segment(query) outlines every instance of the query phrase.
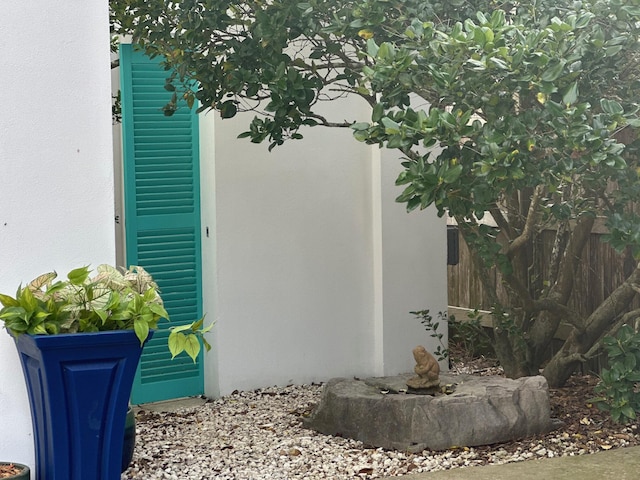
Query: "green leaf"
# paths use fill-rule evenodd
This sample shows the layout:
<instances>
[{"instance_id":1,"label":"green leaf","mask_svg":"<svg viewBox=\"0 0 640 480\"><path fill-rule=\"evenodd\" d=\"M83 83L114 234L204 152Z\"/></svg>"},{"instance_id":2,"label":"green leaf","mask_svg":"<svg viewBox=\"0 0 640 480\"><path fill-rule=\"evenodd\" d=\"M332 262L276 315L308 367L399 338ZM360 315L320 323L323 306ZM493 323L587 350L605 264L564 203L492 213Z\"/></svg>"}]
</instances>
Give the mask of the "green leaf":
<instances>
[{"instance_id":1,"label":"green leaf","mask_svg":"<svg viewBox=\"0 0 640 480\"><path fill-rule=\"evenodd\" d=\"M0 303L5 307L15 307L19 306L19 302L17 300L10 296L4 294L0 294Z\"/></svg>"},{"instance_id":2,"label":"green leaf","mask_svg":"<svg viewBox=\"0 0 640 480\"><path fill-rule=\"evenodd\" d=\"M622 415L624 415L627 419L634 420L636 417L636 413L633 408L629 405L627 405L621 408L621 410Z\"/></svg>"},{"instance_id":3,"label":"green leaf","mask_svg":"<svg viewBox=\"0 0 640 480\"><path fill-rule=\"evenodd\" d=\"M626 5L628 6L624 6L619 10L623 11L631 16L640 16L640 6L636 6Z\"/></svg>"},{"instance_id":4,"label":"green leaf","mask_svg":"<svg viewBox=\"0 0 640 480\"><path fill-rule=\"evenodd\" d=\"M212 347L211 346L204 337L201 337L203 345L204 345L206 351L208 352L210 351Z\"/></svg>"},{"instance_id":5,"label":"green leaf","mask_svg":"<svg viewBox=\"0 0 640 480\"><path fill-rule=\"evenodd\" d=\"M192 94L187 94L185 97L187 105L189 109L193 108L193 106L195 102L195 96Z\"/></svg>"},{"instance_id":6,"label":"green leaf","mask_svg":"<svg viewBox=\"0 0 640 480\"><path fill-rule=\"evenodd\" d=\"M0 319L5 320L24 319L26 324L26 320L27 312L23 307L19 306L9 307L4 308L0 314Z\"/></svg>"},{"instance_id":7,"label":"green leaf","mask_svg":"<svg viewBox=\"0 0 640 480\"><path fill-rule=\"evenodd\" d=\"M625 370L629 371L633 371L635 369L636 365L636 356L632 353L627 353L624 357L624 366Z\"/></svg>"},{"instance_id":8,"label":"green leaf","mask_svg":"<svg viewBox=\"0 0 640 480\"><path fill-rule=\"evenodd\" d=\"M408 201L404 200L398 200L401 201L406 201L406 206L407 212L410 212L421 206L422 202L422 201L421 197L417 196L412 196Z\"/></svg>"},{"instance_id":9,"label":"green leaf","mask_svg":"<svg viewBox=\"0 0 640 480\"><path fill-rule=\"evenodd\" d=\"M49 322L45 322L44 325L45 329L47 332L47 334L55 335L60 333L60 328L58 324L56 323Z\"/></svg>"},{"instance_id":10,"label":"green leaf","mask_svg":"<svg viewBox=\"0 0 640 480\"><path fill-rule=\"evenodd\" d=\"M578 88L578 83L574 82L567 90L564 95L563 98L563 103L568 106L573 105L576 101L578 97L579 93Z\"/></svg>"},{"instance_id":11,"label":"green leaf","mask_svg":"<svg viewBox=\"0 0 640 480\"><path fill-rule=\"evenodd\" d=\"M608 57L614 56L619 53L622 49L624 45L615 45L611 46L605 47L604 52L605 50L605 55Z\"/></svg>"},{"instance_id":12,"label":"green leaf","mask_svg":"<svg viewBox=\"0 0 640 480\"><path fill-rule=\"evenodd\" d=\"M174 358L184 350L186 343L186 336L182 333L176 329L174 329L169 336L168 341L168 347L172 355L172 358Z\"/></svg>"},{"instance_id":13,"label":"green leaf","mask_svg":"<svg viewBox=\"0 0 640 480\"><path fill-rule=\"evenodd\" d=\"M86 281L89 276L90 271L87 265L83 267L79 268L73 270L68 273L67 277L71 284L77 286L81 285Z\"/></svg>"},{"instance_id":14,"label":"green leaf","mask_svg":"<svg viewBox=\"0 0 640 480\"><path fill-rule=\"evenodd\" d=\"M201 348L200 343L196 335L191 334L187 336L184 350L192 359L195 364L196 361Z\"/></svg>"},{"instance_id":15,"label":"green leaf","mask_svg":"<svg viewBox=\"0 0 640 480\"><path fill-rule=\"evenodd\" d=\"M577 20L575 26L578 29L586 27L594 16L591 12L589 12L581 15Z\"/></svg>"},{"instance_id":16,"label":"green leaf","mask_svg":"<svg viewBox=\"0 0 640 480\"><path fill-rule=\"evenodd\" d=\"M202 326L204 321L204 317L203 317L198 320L194 322L190 325L191 330L194 331L194 332L200 330Z\"/></svg>"},{"instance_id":17,"label":"green leaf","mask_svg":"<svg viewBox=\"0 0 640 480\"><path fill-rule=\"evenodd\" d=\"M636 371L628 373L626 377L628 381L635 382L640 382L640 371Z\"/></svg>"},{"instance_id":18,"label":"green leaf","mask_svg":"<svg viewBox=\"0 0 640 480\"><path fill-rule=\"evenodd\" d=\"M384 105L381 103L375 103L377 104L373 107L372 114L372 118L371 116L372 122L378 123L382 118L384 113ZM369 125L367 122L367 129Z\"/></svg>"},{"instance_id":19,"label":"green leaf","mask_svg":"<svg viewBox=\"0 0 640 480\"><path fill-rule=\"evenodd\" d=\"M564 69L565 61L553 60L550 64L549 68L542 74L542 80L546 82L552 82L558 79L561 75Z\"/></svg>"},{"instance_id":20,"label":"green leaf","mask_svg":"<svg viewBox=\"0 0 640 480\"><path fill-rule=\"evenodd\" d=\"M142 295L144 302L147 303L155 300L157 296L155 289L151 287L144 291Z\"/></svg>"},{"instance_id":21,"label":"green leaf","mask_svg":"<svg viewBox=\"0 0 640 480\"><path fill-rule=\"evenodd\" d=\"M48 334L48 333L44 325L45 324L38 324L32 328L30 332L31 334L40 335L44 335Z\"/></svg>"},{"instance_id":22,"label":"green leaf","mask_svg":"<svg viewBox=\"0 0 640 480\"><path fill-rule=\"evenodd\" d=\"M133 313L129 310L122 310L111 314L111 319L115 321L125 321L130 319L133 317Z\"/></svg>"},{"instance_id":23,"label":"green leaf","mask_svg":"<svg viewBox=\"0 0 640 480\"><path fill-rule=\"evenodd\" d=\"M149 303L148 306L149 308L153 313L161 318L169 319L169 316L167 312L164 308L164 307L159 304L155 303Z\"/></svg>"},{"instance_id":24,"label":"green leaf","mask_svg":"<svg viewBox=\"0 0 640 480\"><path fill-rule=\"evenodd\" d=\"M201 333L206 333L210 331L213 327L215 323L216 322L211 322L210 324L201 330ZM204 335L202 338L204 339ZM203 319L205 318L204 316Z\"/></svg>"},{"instance_id":25,"label":"green leaf","mask_svg":"<svg viewBox=\"0 0 640 480\"><path fill-rule=\"evenodd\" d=\"M624 113L624 110L620 103L614 100L603 98L600 102L601 107L604 112L613 115L620 115Z\"/></svg>"},{"instance_id":26,"label":"green leaf","mask_svg":"<svg viewBox=\"0 0 640 480\"><path fill-rule=\"evenodd\" d=\"M190 330L193 324L186 324L188 325L183 325L179 326L171 327L171 331L176 333L185 331Z\"/></svg>"},{"instance_id":27,"label":"green leaf","mask_svg":"<svg viewBox=\"0 0 640 480\"><path fill-rule=\"evenodd\" d=\"M483 47L487 41L485 37L484 29L481 27L475 27L473 31L474 36L474 40L479 46Z\"/></svg>"},{"instance_id":28,"label":"green leaf","mask_svg":"<svg viewBox=\"0 0 640 480\"><path fill-rule=\"evenodd\" d=\"M505 25L505 14L504 10L503 10L498 9L494 10L491 16L490 23L491 24L493 28L501 27Z\"/></svg>"},{"instance_id":29,"label":"green leaf","mask_svg":"<svg viewBox=\"0 0 640 480\"><path fill-rule=\"evenodd\" d=\"M490 28L486 27L482 27L484 37L487 43L493 42L494 40L494 33Z\"/></svg>"},{"instance_id":30,"label":"green leaf","mask_svg":"<svg viewBox=\"0 0 640 480\"><path fill-rule=\"evenodd\" d=\"M103 325L104 325L108 317L109 316L107 312L103 310L95 310L95 312L99 318L100 318Z\"/></svg>"},{"instance_id":31,"label":"green leaf","mask_svg":"<svg viewBox=\"0 0 640 480\"><path fill-rule=\"evenodd\" d=\"M369 138L369 134L366 130L362 130L360 131L354 131L353 135L356 140L361 142L365 142Z\"/></svg>"},{"instance_id":32,"label":"green leaf","mask_svg":"<svg viewBox=\"0 0 640 480\"><path fill-rule=\"evenodd\" d=\"M463 170L462 165L458 164L451 168L447 169L442 178L443 178L444 183L450 184L456 181L460 177Z\"/></svg>"},{"instance_id":33,"label":"green leaf","mask_svg":"<svg viewBox=\"0 0 640 480\"><path fill-rule=\"evenodd\" d=\"M27 287L25 287L22 292L20 298L20 305L25 308L28 313L32 313L36 309L37 305L37 301L30 289Z\"/></svg>"},{"instance_id":34,"label":"green leaf","mask_svg":"<svg viewBox=\"0 0 640 480\"><path fill-rule=\"evenodd\" d=\"M508 64L503 60L495 57L492 57L488 59L491 62L499 68L504 70L508 70L509 68Z\"/></svg>"},{"instance_id":35,"label":"green leaf","mask_svg":"<svg viewBox=\"0 0 640 480\"><path fill-rule=\"evenodd\" d=\"M134 330L137 336L140 341L141 347L147 339L149 332L149 327L148 322L139 317L134 320Z\"/></svg>"},{"instance_id":36,"label":"green leaf","mask_svg":"<svg viewBox=\"0 0 640 480\"><path fill-rule=\"evenodd\" d=\"M364 122L359 122L351 125L350 124L350 128L356 131L359 131L366 130L371 126L370 123Z\"/></svg>"},{"instance_id":37,"label":"green leaf","mask_svg":"<svg viewBox=\"0 0 640 480\"><path fill-rule=\"evenodd\" d=\"M388 117L382 117L381 122L385 128L385 133L391 135L395 134L400 133L400 125Z\"/></svg>"},{"instance_id":38,"label":"green leaf","mask_svg":"<svg viewBox=\"0 0 640 480\"><path fill-rule=\"evenodd\" d=\"M41 310L37 312L34 317L36 320L41 321L45 319L51 315L51 313L44 311Z\"/></svg>"},{"instance_id":39,"label":"green leaf","mask_svg":"<svg viewBox=\"0 0 640 480\"><path fill-rule=\"evenodd\" d=\"M377 58L382 60L391 59L394 57L394 50L392 44L388 43L389 42L385 42L380 45L376 57Z\"/></svg>"},{"instance_id":40,"label":"green leaf","mask_svg":"<svg viewBox=\"0 0 640 480\"><path fill-rule=\"evenodd\" d=\"M374 58L377 56L379 48L375 41L372 39L368 39L366 44L367 50L367 54L372 57Z\"/></svg>"},{"instance_id":41,"label":"green leaf","mask_svg":"<svg viewBox=\"0 0 640 480\"><path fill-rule=\"evenodd\" d=\"M620 421L620 417L622 417L622 411L618 408L613 407L612 409L611 407L611 418L612 418L614 422L619 423Z\"/></svg>"},{"instance_id":42,"label":"green leaf","mask_svg":"<svg viewBox=\"0 0 640 480\"><path fill-rule=\"evenodd\" d=\"M227 100L218 106L218 110L220 111L221 118L225 119L226 118L231 118L235 116L237 112L237 106L233 100Z\"/></svg>"}]
</instances>

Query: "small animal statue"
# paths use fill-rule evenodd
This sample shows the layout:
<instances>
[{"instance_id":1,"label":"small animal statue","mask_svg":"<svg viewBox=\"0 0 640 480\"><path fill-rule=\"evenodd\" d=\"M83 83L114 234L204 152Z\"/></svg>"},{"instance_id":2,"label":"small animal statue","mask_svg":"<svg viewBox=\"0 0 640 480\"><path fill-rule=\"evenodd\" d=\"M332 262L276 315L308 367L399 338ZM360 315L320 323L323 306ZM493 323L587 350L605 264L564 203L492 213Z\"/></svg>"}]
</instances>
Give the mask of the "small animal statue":
<instances>
[{"instance_id":1,"label":"small animal statue","mask_svg":"<svg viewBox=\"0 0 640 480\"><path fill-rule=\"evenodd\" d=\"M407 382L408 389L417 390L436 390L439 386L440 383L439 378L440 368L436 359L422 346L418 346L413 349L413 355L416 362L414 369L414 371L418 376L410 378Z\"/></svg>"}]
</instances>

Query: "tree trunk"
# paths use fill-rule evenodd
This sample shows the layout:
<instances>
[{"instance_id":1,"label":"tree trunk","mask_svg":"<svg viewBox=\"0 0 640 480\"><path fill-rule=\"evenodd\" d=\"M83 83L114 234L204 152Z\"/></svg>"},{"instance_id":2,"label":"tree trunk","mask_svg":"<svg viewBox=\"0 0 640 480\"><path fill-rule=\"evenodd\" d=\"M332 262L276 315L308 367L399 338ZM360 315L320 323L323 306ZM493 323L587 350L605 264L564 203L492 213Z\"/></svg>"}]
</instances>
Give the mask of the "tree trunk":
<instances>
[{"instance_id":1,"label":"tree trunk","mask_svg":"<svg viewBox=\"0 0 640 480\"><path fill-rule=\"evenodd\" d=\"M497 357L505 373L508 378L518 378L532 375L530 365L527 359L527 351L519 347L514 343L519 341L514 338L505 330L495 325L496 320L494 318L494 339L495 337L494 349Z\"/></svg>"},{"instance_id":2,"label":"tree trunk","mask_svg":"<svg viewBox=\"0 0 640 480\"><path fill-rule=\"evenodd\" d=\"M582 349L585 353L587 349L583 345L579 338L577 338L576 332L572 332L559 351L546 366L543 371L543 375L551 388L555 388L562 387L581 364L582 357L579 353Z\"/></svg>"},{"instance_id":3,"label":"tree trunk","mask_svg":"<svg viewBox=\"0 0 640 480\"><path fill-rule=\"evenodd\" d=\"M559 256L555 274L548 279L552 283L545 298L563 306L567 305L571 297L573 290L575 276L586 246L589 240L594 223L594 217L586 215L579 218L576 226L570 234L563 252L556 254ZM542 310L537 316L528 333L532 350L532 363L539 366L548 358L552 341L562 320L561 316L556 312ZM560 232L561 228L559 225L559 234L565 235ZM556 244L561 243L556 240Z\"/></svg>"},{"instance_id":4,"label":"tree trunk","mask_svg":"<svg viewBox=\"0 0 640 480\"><path fill-rule=\"evenodd\" d=\"M507 276L508 280L503 279L505 286L504 294L506 299L499 298L495 289L494 276L490 274L493 268L497 268L495 264L487 265L478 251L474 243L467 240L467 235L474 233L473 228L462 219L458 219L458 224L462 226L461 231L471 253L471 260L476 278L480 279L491 304L496 312L493 316L493 328L495 341L494 348L498 360L509 378L518 378L531 375L534 369L537 373L537 366L531 364L531 356L529 348L524 339L523 325L525 316L522 306L523 296L528 296L527 286L528 274L528 238L519 249L521 254L512 260L513 271ZM503 249L508 248L508 239L502 237ZM501 310L505 312L505 318L500 315Z\"/></svg>"},{"instance_id":5,"label":"tree trunk","mask_svg":"<svg viewBox=\"0 0 640 480\"><path fill-rule=\"evenodd\" d=\"M609 331L615 324L616 320L623 315L636 295L636 289L640 281L640 264L633 272L586 320L582 330L575 329L570 335L561 348L545 367L543 373L551 387L561 387L580 364L586 360L585 355L603 335Z\"/></svg>"}]
</instances>

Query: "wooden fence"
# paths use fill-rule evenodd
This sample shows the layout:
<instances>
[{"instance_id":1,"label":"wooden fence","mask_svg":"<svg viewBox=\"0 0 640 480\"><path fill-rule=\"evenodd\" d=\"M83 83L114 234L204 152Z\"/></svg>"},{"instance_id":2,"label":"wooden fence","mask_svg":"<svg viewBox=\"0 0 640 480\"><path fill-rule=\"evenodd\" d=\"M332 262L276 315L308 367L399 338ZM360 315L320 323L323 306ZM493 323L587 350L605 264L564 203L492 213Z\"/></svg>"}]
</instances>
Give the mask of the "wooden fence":
<instances>
[{"instance_id":1,"label":"wooden fence","mask_svg":"<svg viewBox=\"0 0 640 480\"><path fill-rule=\"evenodd\" d=\"M581 315L588 315L623 282L635 267L635 262L631 255L619 255L607 244L602 242L602 235L607 232L601 221L595 226L585 250L582 262L576 275L574 289L569 305ZM459 234L459 264L448 266L448 292L449 312L459 319L464 319L469 309L489 310L491 306L483 286L473 271L469 249ZM546 230L539 236L533 251L526 253L540 260L547 258L551 255L555 234L554 230ZM494 269L492 273L492 283L499 298L505 298L504 287L500 274ZM530 280L534 282L544 282L547 271L543 271ZM543 261L535 263L547 263Z\"/></svg>"}]
</instances>

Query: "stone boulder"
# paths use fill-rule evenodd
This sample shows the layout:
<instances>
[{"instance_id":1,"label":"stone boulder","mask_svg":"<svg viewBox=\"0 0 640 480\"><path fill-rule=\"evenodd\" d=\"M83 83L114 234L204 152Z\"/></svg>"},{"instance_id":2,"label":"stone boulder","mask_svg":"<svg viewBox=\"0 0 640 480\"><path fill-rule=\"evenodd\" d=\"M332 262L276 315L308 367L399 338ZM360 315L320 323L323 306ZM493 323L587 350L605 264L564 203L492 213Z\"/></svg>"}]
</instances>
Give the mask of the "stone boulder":
<instances>
[{"instance_id":1,"label":"stone boulder","mask_svg":"<svg viewBox=\"0 0 640 480\"><path fill-rule=\"evenodd\" d=\"M508 441L551 431L550 407L547 381L543 376L527 377L515 380L494 376L480 376L440 374L442 389L449 385L452 394L420 395L406 393L406 382L411 376L380 377L361 380L340 378L330 380L325 386L320 404L306 421L308 427L326 434L352 438L371 446L415 452L425 449L441 450L456 446L478 446Z\"/></svg>"}]
</instances>

